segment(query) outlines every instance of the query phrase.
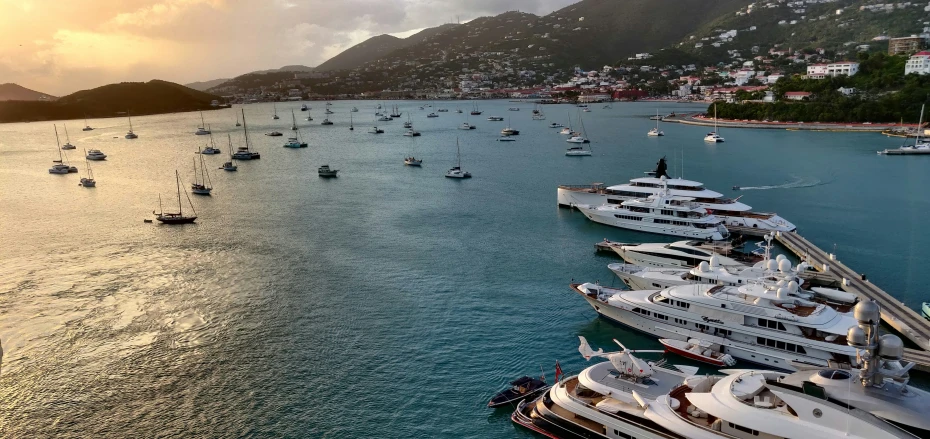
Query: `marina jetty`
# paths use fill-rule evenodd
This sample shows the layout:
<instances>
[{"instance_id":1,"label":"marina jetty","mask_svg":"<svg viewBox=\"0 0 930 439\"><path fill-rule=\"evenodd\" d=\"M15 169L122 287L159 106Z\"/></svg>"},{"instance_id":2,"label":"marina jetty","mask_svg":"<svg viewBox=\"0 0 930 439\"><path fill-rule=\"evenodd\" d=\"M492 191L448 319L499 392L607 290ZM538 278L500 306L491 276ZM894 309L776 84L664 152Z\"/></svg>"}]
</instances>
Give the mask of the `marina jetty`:
<instances>
[{"instance_id":1,"label":"marina jetty","mask_svg":"<svg viewBox=\"0 0 930 439\"><path fill-rule=\"evenodd\" d=\"M930 373L930 321L924 319L917 313L866 279L865 275L857 273L838 260L835 254L827 253L796 232L775 232L775 239L786 248L823 274L833 276L843 290L857 295L861 300L870 299L876 301L881 306L881 317L884 323L893 328L906 338L918 346L918 348L904 348L904 359L916 363L916 369ZM766 231L757 229L731 226L729 231L749 236L762 236Z\"/></svg>"},{"instance_id":2,"label":"marina jetty","mask_svg":"<svg viewBox=\"0 0 930 439\"><path fill-rule=\"evenodd\" d=\"M886 132L894 128L901 128L900 124L843 123L799 122L757 121L748 121L717 119L717 126L721 128L743 128L768 129L846 132ZM714 127L714 121L713 117L705 117L700 112L691 114L683 114L662 118L666 122L673 122L690 125Z\"/></svg>"}]
</instances>

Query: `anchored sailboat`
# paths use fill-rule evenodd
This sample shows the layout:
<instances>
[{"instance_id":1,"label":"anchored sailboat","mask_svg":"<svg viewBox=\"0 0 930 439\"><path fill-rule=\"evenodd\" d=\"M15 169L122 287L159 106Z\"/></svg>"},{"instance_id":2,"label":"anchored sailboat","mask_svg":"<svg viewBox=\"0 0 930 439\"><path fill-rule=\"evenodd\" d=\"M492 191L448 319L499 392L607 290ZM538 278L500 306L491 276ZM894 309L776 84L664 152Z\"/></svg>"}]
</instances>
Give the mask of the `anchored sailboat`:
<instances>
[{"instance_id":1,"label":"anchored sailboat","mask_svg":"<svg viewBox=\"0 0 930 439\"><path fill-rule=\"evenodd\" d=\"M159 213L152 211L158 221L165 224L179 224L192 223L197 219L196 212L191 202L189 197L187 197L191 209L194 213L193 215L185 216L182 209L181 200L180 179L178 171L176 169L176 179L178 199L178 213L168 212L163 211L160 194L159 197Z\"/></svg>"}]
</instances>

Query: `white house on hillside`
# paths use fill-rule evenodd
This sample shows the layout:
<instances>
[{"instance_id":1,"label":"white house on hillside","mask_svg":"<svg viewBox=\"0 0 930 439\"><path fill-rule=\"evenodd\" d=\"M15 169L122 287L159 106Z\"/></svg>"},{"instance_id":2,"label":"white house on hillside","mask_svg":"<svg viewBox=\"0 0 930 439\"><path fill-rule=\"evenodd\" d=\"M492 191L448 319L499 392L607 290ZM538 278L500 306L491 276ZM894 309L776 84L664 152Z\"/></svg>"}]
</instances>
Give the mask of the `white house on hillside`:
<instances>
[{"instance_id":1,"label":"white house on hillside","mask_svg":"<svg viewBox=\"0 0 930 439\"><path fill-rule=\"evenodd\" d=\"M930 73L930 51L921 51L910 57L906 63L905 68L905 75L913 73L921 75Z\"/></svg>"}]
</instances>

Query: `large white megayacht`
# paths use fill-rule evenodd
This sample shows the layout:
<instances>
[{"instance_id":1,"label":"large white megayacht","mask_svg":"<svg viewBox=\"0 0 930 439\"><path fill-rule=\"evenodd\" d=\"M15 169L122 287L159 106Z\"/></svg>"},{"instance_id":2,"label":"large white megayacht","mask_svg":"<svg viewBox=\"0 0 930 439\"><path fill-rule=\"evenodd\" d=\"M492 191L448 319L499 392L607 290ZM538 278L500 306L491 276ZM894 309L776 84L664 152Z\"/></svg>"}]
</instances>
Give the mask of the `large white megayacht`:
<instances>
[{"instance_id":1,"label":"large white megayacht","mask_svg":"<svg viewBox=\"0 0 930 439\"><path fill-rule=\"evenodd\" d=\"M721 266L719 262L721 257L715 253L709 261L703 261L693 268L661 268L632 264L615 263L607 265L609 269L634 290L669 288L674 286L692 284L715 284L731 286L749 285L773 289L785 286L792 282L798 285L807 286L808 282L804 279L805 273L809 274L809 265L803 262L794 267L784 255L779 255L772 260L771 255L773 235L765 235L766 242L758 244L765 250L763 259L750 267ZM806 300L816 299L831 304L845 313L859 298L854 294L836 289L814 286L798 292L799 296Z\"/></svg>"},{"instance_id":2,"label":"large white megayacht","mask_svg":"<svg viewBox=\"0 0 930 439\"><path fill-rule=\"evenodd\" d=\"M850 329L850 339L862 336L854 343L863 361L857 370L820 369L789 374L771 371L725 370L726 376L681 376L635 358L629 351L605 354L602 350L592 351L582 336L579 350L585 358L606 357L611 361L589 367L576 376L564 379L535 400L521 403L511 417L514 422L551 437L568 438L706 439L727 438L907 438L928 437L930 422L922 413L929 401L927 392L907 386L909 365L901 365L901 340L894 336L878 337L878 311L872 312L874 320L862 321L876 306L870 302L860 304L856 311L859 325ZM856 383L852 376L856 371L860 375Z\"/></svg>"},{"instance_id":3,"label":"large white megayacht","mask_svg":"<svg viewBox=\"0 0 930 439\"><path fill-rule=\"evenodd\" d=\"M580 205L575 206L589 219L605 225L666 235L679 236L696 239L722 240L728 237L729 233L722 220L709 213L690 197L672 196L666 184L666 178L661 177L662 190L658 193L642 199L627 200L620 204Z\"/></svg>"},{"instance_id":4,"label":"large white megayacht","mask_svg":"<svg viewBox=\"0 0 930 439\"><path fill-rule=\"evenodd\" d=\"M712 243L701 241L679 241L671 243L652 243L630 244L605 241L604 245L612 250L629 264L650 267L681 268L692 268L703 262L709 263L712 257L716 257L716 265L737 271L747 268L749 263L754 263L762 258L752 254L747 254L736 252L730 252L730 257L717 253L731 247L725 243Z\"/></svg>"},{"instance_id":5,"label":"large white megayacht","mask_svg":"<svg viewBox=\"0 0 930 439\"><path fill-rule=\"evenodd\" d=\"M855 360L855 349L846 345L846 332L857 323L848 312L841 312L799 290L795 281L775 289L756 284L736 287L704 284L689 284L658 290L625 291L590 283L572 285L572 289L580 295L602 316L635 329L661 338L687 341L691 339L705 340L721 346L721 351L737 359L785 370L796 370L800 367L825 367L832 363L850 363Z\"/></svg>"},{"instance_id":6,"label":"large white megayacht","mask_svg":"<svg viewBox=\"0 0 930 439\"><path fill-rule=\"evenodd\" d=\"M661 158L658 163L656 170L648 173L647 177L631 179L629 183L605 187L599 183L588 185L560 185L557 190L557 201L560 206L570 207L581 205L619 204L628 200L647 197L659 193L663 186L662 177L667 177L665 183L673 196L691 197L710 213L722 219L727 226L738 226L777 231L794 231L796 226L774 213L752 212L750 206L733 199L724 198L722 194L705 188L702 183L680 178L672 178L668 175L665 159Z\"/></svg>"}]
</instances>

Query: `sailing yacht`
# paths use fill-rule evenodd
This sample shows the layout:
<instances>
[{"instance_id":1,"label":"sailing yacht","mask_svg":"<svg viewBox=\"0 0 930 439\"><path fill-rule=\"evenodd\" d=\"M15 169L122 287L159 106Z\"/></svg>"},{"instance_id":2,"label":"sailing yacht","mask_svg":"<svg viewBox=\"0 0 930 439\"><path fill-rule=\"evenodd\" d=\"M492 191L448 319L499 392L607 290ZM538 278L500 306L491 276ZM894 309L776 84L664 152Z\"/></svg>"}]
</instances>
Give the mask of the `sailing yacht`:
<instances>
[{"instance_id":1,"label":"sailing yacht","mask_svg":"<svg viewBox=\"0 0 930 439\"><path fill-rule=\"evenodd\" d=\"M237 118L235 125L235 127L240 127L241 125L240 121L239 120L238 114L236 114L236 120Z\"/></svg>"},{"instance_id":2,"label":"sailing yacht","mask_svg":"<svg viewBox=\"0 0 930 439\"><path fill-rule=\"evenodd\" d=\"M153 211L153 213L158 221L162 223L171 225L193 223L197 218L196 213L189 197L187 199L194 214L185 216L182 209L181 200L180 179L178 171L176 169L176 179L178 198L178 213L168 212L164 212L161 201L161 198L159 194L159 209L161 211L157 213Z\"/></svg>"},{"instance_id":3,"label":"sailing yacht","mask_svg":"<svg viewBox=\"0 0 930 439\"><path fill-rule=\"evenodd\" d=\"M350 112L350 125L349 129L350 131L354 131L353 116Z\"/></svg>"},{"instance_id":4,"label":"sailing yacht","mask_svg":"<svg viewBox=\"0 0 930 439\"><path fill-rule=\"evenodd\" d=\"M930 154L930 143L926 142L921 143L921 131L923 126L924 106L922 103L919 121L917 126L915 142L913 145L902 145L901 147L893 149L886 149L882 151L877 151L878 154L883 155L911 155ZM905 143L907 138L905 135Z\"/></svg>"},{"instance_id":5,"label":"sailing yacht","mask_svg":"<svg viewBox=\"0 0 930 439\"><path fill-rule=\"evenodd\" d=\"M195 135L206 135L211 134L211 131L205 128L207 126L206 125L204 121L202 110L200 113L202 123L195 133Z\"/></svg>"},{"instance_id":6,"label":"sailing yacht","mask_svg":"<svg viewBox=\"0 0 930 439\"><path fill-rule=\"evenodd\" d=\"M210 145L200 151L200 154L210 155L219 154L221 153L221 150L217 148L213 138L212 133L208 135L210 135ZM209 126L208 129L209 131Z\"/></svg>"},{"instance_id":7,"label":"sailing yacht","mask_svg":"<svg viewBox=\"0 0 930 439\"><path fill-rule=\"evenodd\" d=\"M660 136L664 136L664 132L660 131L659 128L659 121L662 119L659 117L658 110L657 111L656 116L655 121L656 119L656 126L647 133L647 136L657 137Z\"/></svg>"},{"instance_id":8,"label":"sailing yacht","mask_svg":"<svg viewBox=\"0 0 930 439\"><path fill-rule=\"evenodd\" d=\"M194 159L194 181L191 185L191 192L198 195L210 195L212 190L212 183L210 183L209 175L203 164L203 154L198 154L200 165L199 171L200 177L198 180L198 173L197 158Z\"/></svg>"},{"instance_id":9,"label":"sailing yacht","mask_svg":"<svg viewBox=\"0 0 930 439\"><path fill-rule=\"evenodd\" d=\"M279 117L276 112L276 103L273 103L273 109L274 113L273 116L273 120L278 120L279 118Z\"/></svg>"},{"instance_id":10,"label":"sailing yacht","mask_svg":"<svg viewBox=\"0 0 930 439\"><path fill-rule=\"evenodd\" d=\"M401 117L402 113L398 111L400 110L399 109L397 105L393 105L393 110L390 115L391 118L397 118Z\"/></svg>"},{"instance_id":11,"label":"sailing yacht","mask_svg":"<svg viewBox=\"0 0 930 439\"><path fill-rule=\"evenodd\" d=\"M231 140L231 136L232 135L228 134L228 147L229 161L226 162L219 168L225 171L234 172L232 171L237 171L237 167L232 160L233 156L232 154L233 146Z\"/></svg>"},{"instance_id":12,"label":"sailing yacht","mask_svg":"<svg viewBox=\"0 0 930 439\"><path fill-rule=\"evenodd\" d=\"M87 176L80 179L79 185L83 187L88 188L96 187L96 182L93 176L92 170L88 160L85 157L85 164L86 168ZM85 150L85 154L87 153Z\"/></svg>"},{"instance_id":13,"label":"sailing yacht","mask_svg":"<svg viewBox=\"0 0 930 439\"><path fill-rule=\"evenodd\" d=\"M61 146L62 151L63 150L71 150L76 149L76 147L70 143L70 139L67 128L65 124L63 124L64 129L66 133L66 143Z\"/></svg>"},{"instance_id":14,"label":"sailing yacht","mask_svg":"<svg viewBox=\"0 0 930 439\"><path fill-rule=\"evenodd\" d=\"M737 200L724 197L721 193L706 189L701 182L688 180L681 178L672 178L668 175L665 157L659 160L655 171L648 172L646 177L632 179L626 184L608 186L598 183L591 185L562 185L557 188L557 201L559 205L568 207L579 204L595 205L608 204L619 204L627 200L647 197L661 191L663 176L672 195L678 196L691 197L704 208L725 221L727 225L778 231L792 231L796 229L795 225L774 213L770 213L751 211L752 207Z\"/></svg>"},{"instance_id":15,"label":"sailing yacht","mask_svg":"<svg viewBox=\"0 0 930 439\"><path fill-rule=\"evenodd\" d=\"M85 114L85 127L81 130L84 131L90 131L95 130L87 123L87 119Z\"/></svg>"},{"instance_id":16,"label":"sailing yacht","mask_svg":"<svg viewBox=\"0 0 930 439\"><path fill-rule=\"evenodd\" d=\"M132 124L131 119L131 113L127 112L128 119L129 123L129 130L125 136L126 139L134 139L138 138L138 135L133 132Z\"/></svg>"},{"instance_id":17,"label":"sailing yacht","mask_svg":"<svg viewBox=\"0 0 930 439\"><path fill-rule=\"evenodd\" d=\"M79 171L76 167L67 165L63 156L59 138L57 131L57 126L53 125L55 132L56 139L56 143L59 154L59 160L55 161L54 160L55 164L47 171L51 174L62 174L75 173Z\"/></svg>"},{"instance_id":18,"label":"sailing yacht","mask_svg":"<svg viewBox=\"0 0 930 439\"><path fill-rule=\"evenodd\" d=\"M506 136L519 135L519 130L513 129L510 125L510 121L508 117L508 124L505 128L501 130L501 134L502 136Z\"/></svg>"},{"instance_id":19,"label":"sailing yacht","mask_svg":"<svg viewBox=\"0 0 930 439\"><path fill-rule=\"evenodd\" d=\"M578 121L583 133L574 133L570 138L565 141L571 143L579 143L577 144L591 143L587 137L586 131L584 127L582 118L579 112Z\"/></svg>"},{"instance_id":20,"label":"sailing yacht","mask_svg":"<svg viewBox=\"0 0 930 439\"><path fill-rule=\"evenodd\" d=\"M239 147L236 152L232 155L231 159L243 160L247 160L260 159L260 154L256 152L252 152L250 149L250 140L248 134L246 119L244 113L244 109L240 111L242 111L242 117L243 127L245 142L245 146Z\"/></svg>"},{"instance_id":21,"label":"sailing yacht","mask_svg":"<svg viewBox=\"0 0 930 439\"><path fill-rule=\"evenodd\" d=\"M457 151L456 166L452 167L445 175L445 177L450 178L460 178L458 179L467 178L471 178L471 174L462 170L461 167L461 163L460 148L458 138L457 141Z\"/></svg>"},{"instance_id":22,"label":"sailing yacht","mask_svg":"<svg viewBox=\"0 0 930 439\"><path fill-rule=\"evenodd\" d=\"M411 144L411 154L404 158L404 164L408 166L421 167L423 160L415 158L415 153L416 141ZM419 136L419 133L415 134ZM409 118L409 112L408 115Z\"/></svg>"},{"instance_id":23,"label":"sailing yacht","mask_svg":"<svg viewBox=\"0 0 930 439\"><path fill-rule=\"evenodd\" d=\"M403 127L409 129L413 127L412 124L412 122L410 118L410 113L408 113L408 119L405 123L404 121Z\"/></svg>"},{"instance_id":24,"label":"sailing yacht","mask_svg":"<svg viewBox=\"0 0 930 439\"><path fill-rule=\"evenodd\" d=\"M298 130L298 128L296 124L296 117L294 112L292 109L292 125L291 130L296 131Z\"/></svg>"},{"instance_id":25,"label":"sailing yacht","mask_svg":"<svg viewBox=\"0 0 930 439\"><path fill-rule=\"evenodd\" d=\"M545 114L538 108L538 104L534 104L534 108L532 111L532 120L545 120Z\"/></svg>"},{"instance_id":26,"label":"sailing yacht","mask_svg":"<svg viewBox=\"0 0 930 439\"><path fill-rule=\"evenodd\" d=\"M335 113L328 108L326 108L324 112L324 114L330 115L328 114L333 114Z\"/></svg>"},{"instance_id":27,"label":"sailing yacht","mask_svg":"<svg viewBox=\"0 0 930 439\"><path fill-rule=\"evenodd\" d=\"M479 111L478 108L477 103L475 103L473 109L470 113L470 115L481 115L483 111Z\"/></svg>"},{"instance_id":28,"label":"sailing yacht","mask_svg":"<svg viewBox=\"0 0 930 439\"><path fill-rule=\"evenodd\" d=\"M724 138L719 135L717 125L717 121L716 102L714 105L714 131L710 132L705 136L704 141L710 143L720 143L724 142Z\"/></svg>"}]
</instances>

